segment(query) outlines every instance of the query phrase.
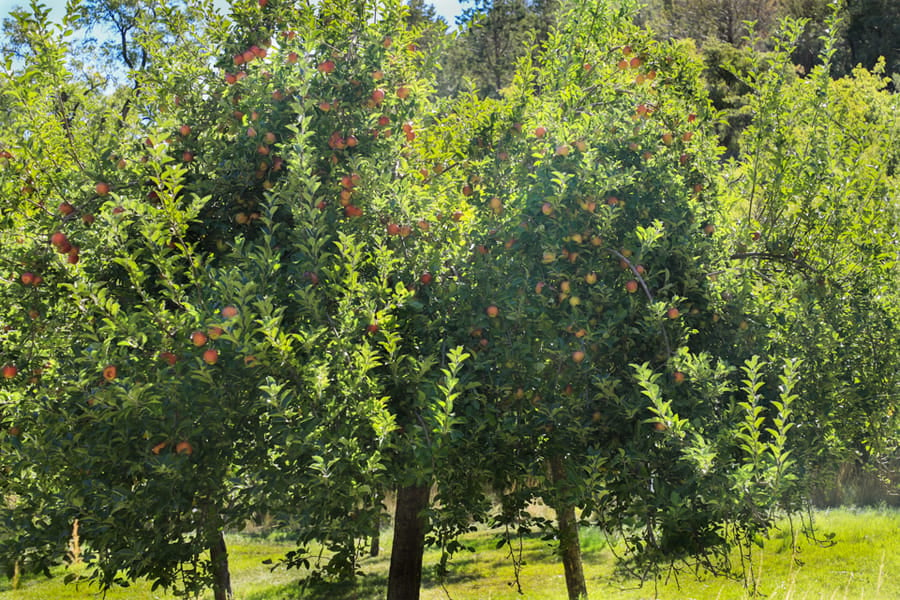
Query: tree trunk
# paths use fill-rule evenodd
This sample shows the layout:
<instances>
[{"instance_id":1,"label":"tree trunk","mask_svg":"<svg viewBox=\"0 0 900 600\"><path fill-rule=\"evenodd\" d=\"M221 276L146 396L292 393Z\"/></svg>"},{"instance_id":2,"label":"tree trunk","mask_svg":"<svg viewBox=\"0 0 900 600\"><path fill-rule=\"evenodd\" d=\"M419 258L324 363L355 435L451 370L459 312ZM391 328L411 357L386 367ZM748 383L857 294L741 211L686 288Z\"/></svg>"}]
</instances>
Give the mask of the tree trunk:
<instances>
[{"instance_id":1,"label":"tree trunk","mask_svg":"<svg viewBox=\"0 0 900 600\"><path fill-rule=\"evenodd\" d=\"M230 579L227 550L223 533L219 530L216 536L212 541L210 548L211 559L214 581L213 586L214 600L232 600L233 596Z\"/></svg>"},{"instance_id":2,"label":"tree trunk","mask_svg":"<svg viewBox=\"0 0 900 600\"><path fill-rule=\"evenodd\" d=\"M429 505L430 485L405 487L398 489L394 525L394 534L389 575L387 600L418 600L420 593L424 547L424 541L427 524L424 512Z\"/></svg>"},{"instance_id":3,"label":"tree trunk","mask_svg":"<svg viewBox=\"0 0 900 600\"><path fill-rule=\"evenodd\" d=\"M11 582L11 590L18 590L19 588L21 574L20 567L20 563L18 559L14 561L13 570L13 574Z\"/></svg>"},{"instance_id":4,"label":"tree trunk","mask_svg":"<svg viewBox=\"0 0 900 600\"><path fill-rule=\"evenodd\" d=\"M560 554L563 564L568 595L569 600L586 600L588 597L586 584L583 571L577 520L574 507L568 499L568 484L562 457L557 456L550 459L551 478L556 487L556 500L554 508L557 514L559 533Z\"/></svg>"},{"instance_id":5,"label":"tree trunk","mask_svg":"<svg viewBox=\"0 0 900 600\"><path fill-rule=\"evenodd\" d=\"M380 553L380 532L381 518L379 514L375 518L375 529L372 535L370 542L370 546L369 551L370 557L378 557Z\"/></svg>"}]
</instances>

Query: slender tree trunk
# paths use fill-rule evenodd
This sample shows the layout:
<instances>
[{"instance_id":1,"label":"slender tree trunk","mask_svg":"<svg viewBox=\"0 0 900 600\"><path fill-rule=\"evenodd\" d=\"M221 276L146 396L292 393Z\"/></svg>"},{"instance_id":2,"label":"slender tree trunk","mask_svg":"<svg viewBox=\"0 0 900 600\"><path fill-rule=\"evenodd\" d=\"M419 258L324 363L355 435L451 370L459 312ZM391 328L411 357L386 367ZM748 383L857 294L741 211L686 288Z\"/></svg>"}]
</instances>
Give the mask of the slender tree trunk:
<instances>
[{"instance_id":1,"label":"slender tree trunk","mask_svg":"<svg viewBox=\"0 0 900 600\"><path fill-rule=\"evenodd\" d=\"M424 513L429 503L430 485L405 487L398 489L394 525L394 534L389 575L387 600L418 600L420 596L425 535L427 524Z\"/></svg>"},{"instance_id":2,"label":"slender tree trunk","mask_svg":"<svg viewBox=\"0 0 900 600\"><path fill-rule=\"evenodd\" d=\"M568 485L562 457L557 456L550 459L551 478L556 487L557 500L554 507L557 514L559 533L560 554L563 564L568 595L569 600L586 600L588 596L583 570L577 519L574 507L571 502L566 499Z\"/></svg>"},{"instance_id":3,"label":"slender tree trunk","mask_svg":"<svg viewBox=\"0 0 900 600\"><path fill-rule=\"evenodd\" d=\"M20 563L18 559L14 561L13 570L13 574L11 582L11 589L16 591L19 587L21 574L20 567Z\"/></svg>"},{"instance_id":4,"label":"slender tree trunk","mask_svg":"<svg viewBox=\"0 0 900 600\"><path fill-rule=\"evenodd\" d=\"M233 596L230 579L227 550L223 534L220 529L214 538L211 542L210 550L214 581L213 585L214 597L215 600L232 600Z\"/></svg>"},{"instance_id":5,"label":"slender tree trunk","mask_svg":"<svg viewBox=\"0 0 900 600\"><path fill-rule=\"evenodd\" d=\"M377 557L380 553L380 532L381 518L379 514L375 519L375 529L372 535L370 542L370 546L369 551L370 557Z\"/></svg>"}]
</instances>

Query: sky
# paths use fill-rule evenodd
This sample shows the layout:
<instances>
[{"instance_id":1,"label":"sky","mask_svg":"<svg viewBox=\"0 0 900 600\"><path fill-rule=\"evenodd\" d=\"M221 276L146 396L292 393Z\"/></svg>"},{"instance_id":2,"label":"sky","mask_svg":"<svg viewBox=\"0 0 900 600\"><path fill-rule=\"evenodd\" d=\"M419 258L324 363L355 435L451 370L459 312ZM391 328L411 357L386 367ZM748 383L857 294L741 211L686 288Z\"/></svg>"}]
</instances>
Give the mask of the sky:
<instances>
[{"instance_id":1,"label":"sky","mask_svg":"<svg viewBox=\"0 0 900 600\"><path fill-rule=\"evenodd\" d=\"M451 27L455 24L455 17L461 13L463 6L459 0L426 0L427 3L434 5L437 14L443 17ZM13 8L18 6L27 7L31 0L0 0L0 16L6 17ZM43 4L49 7L53 10L53 15L57 17L63 13L66 2L66 0L41 0Z\"/></svg>"}]
</instances>

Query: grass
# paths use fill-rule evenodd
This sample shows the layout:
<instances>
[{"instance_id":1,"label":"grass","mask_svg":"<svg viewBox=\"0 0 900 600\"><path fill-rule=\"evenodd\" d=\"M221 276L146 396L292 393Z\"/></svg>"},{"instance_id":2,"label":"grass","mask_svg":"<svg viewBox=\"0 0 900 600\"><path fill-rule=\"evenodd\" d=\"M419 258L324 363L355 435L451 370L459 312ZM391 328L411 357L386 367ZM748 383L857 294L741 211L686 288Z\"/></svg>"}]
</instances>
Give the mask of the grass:
<instances>
[{"instance_id":1,"label":"grass","mask_svg":"<svg viewBox=\"0 0 900 600\"><path fill-rule=\"evenodd\" d=\"M801 536L798 540L799 553L793 554L790 531L786 528L776 532L754 556L753 569L761 593L769 600L894 600L900 596L900 512L889 510L842 510L816 512L818 534L834 533L836 544L826 548ZM443 585L433 576L440 554L432 549L425 556L426 575L422 591L422 599L485 600L557 600L565 598L565 582L552 545L535 537L525 540L522 549L523 565L520 578L524 594L518 595L508 547L497 549L495 532L479 531L465 539L476 551L461 553L454 558L449 576ZM290 546L235 535L229 539L233 584L239 600L294 600L328 598L332 600L381 600L384 596L389 555L363 561L365 575L353 583L322 583L303 589L297 584L299 574L295 571L271 570L261 562L268 558L277 559ZM584 531L582 543L588 588L593 598L684 600L742 600L750 597L740 581L703 575L699 581L690 574L679 577L680 587L673 582L649 582L638 588L638 581L616 577L614 557L597 531ZM64 586L61 579L27 578L18 591L11 591L8 581L0 578L0 600L76 600L96 598L96 588ZM110 600L141 598L169 599L173 596L150 592L147 584L139 582L126 590L112 590L107 596ZM390 538L381 545L389 549Z\"/></svg>"}]
</instances>

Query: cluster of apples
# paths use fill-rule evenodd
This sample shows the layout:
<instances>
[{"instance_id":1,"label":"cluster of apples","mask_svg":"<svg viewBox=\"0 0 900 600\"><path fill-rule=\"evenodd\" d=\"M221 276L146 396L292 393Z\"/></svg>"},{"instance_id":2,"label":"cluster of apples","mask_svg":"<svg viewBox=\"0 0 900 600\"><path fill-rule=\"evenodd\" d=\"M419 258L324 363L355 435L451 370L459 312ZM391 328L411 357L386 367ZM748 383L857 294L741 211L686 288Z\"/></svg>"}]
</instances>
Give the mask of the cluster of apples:
<instances>
[{"instance_id":1,"label":"cluster of apples","mask_svg":"<svg viewBox=\"0 0 900 600\"><path fill-rule=\"evenodd\" d=\"M67 255L67 262L71 264L78 264L80 248L72 245L65 234L59 231L57 231L51 235L50 241L59 253Z\"/></svg>"}]
</instances>

